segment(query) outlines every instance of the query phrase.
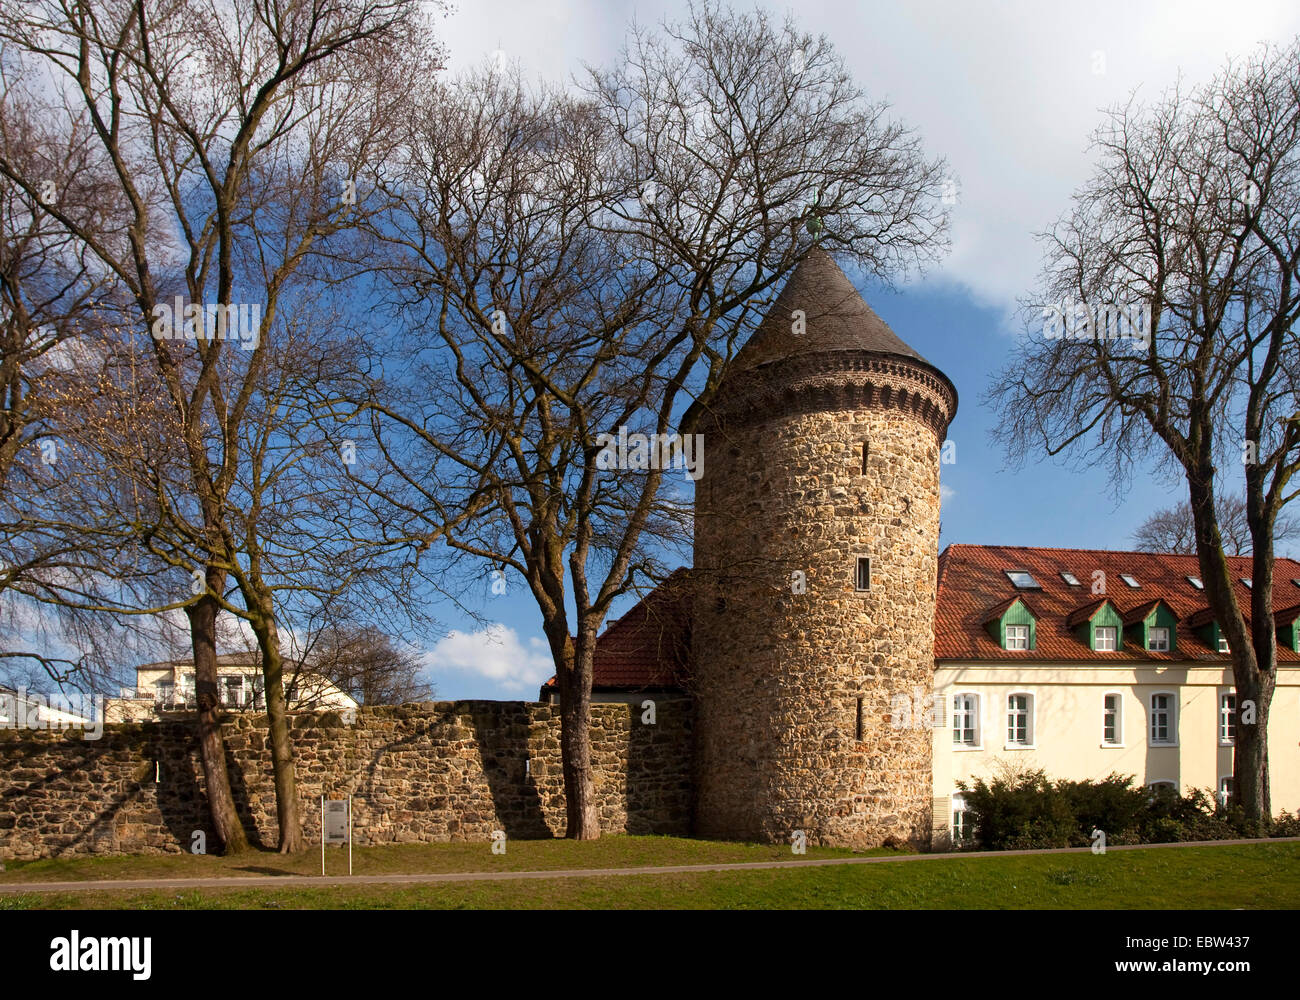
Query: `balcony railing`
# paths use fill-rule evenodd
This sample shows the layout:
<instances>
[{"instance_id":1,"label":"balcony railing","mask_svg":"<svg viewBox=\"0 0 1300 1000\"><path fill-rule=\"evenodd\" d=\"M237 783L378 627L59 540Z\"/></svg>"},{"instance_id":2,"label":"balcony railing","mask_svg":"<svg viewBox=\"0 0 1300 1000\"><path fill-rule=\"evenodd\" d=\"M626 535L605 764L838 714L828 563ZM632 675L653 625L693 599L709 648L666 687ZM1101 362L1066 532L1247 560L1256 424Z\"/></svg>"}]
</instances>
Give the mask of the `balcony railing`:
<instances>
[{"instance_id":1,"label":"balcony railing","mask_svg":"<svg viewBox=\"0 0 1300 1000\"><path fill-rule=\"evenodd\" d=\"M171 690L160 691L155 688L122 688L121 698L140 701L151 701L156 711L168 711L197 710L197 697L192 691L184 690L178 692ZM264 700L260 692L244 693L241 697L231 698L223 692L221 699L221 706L228 709L264 711Z\"/></svg>"}]
</instances>

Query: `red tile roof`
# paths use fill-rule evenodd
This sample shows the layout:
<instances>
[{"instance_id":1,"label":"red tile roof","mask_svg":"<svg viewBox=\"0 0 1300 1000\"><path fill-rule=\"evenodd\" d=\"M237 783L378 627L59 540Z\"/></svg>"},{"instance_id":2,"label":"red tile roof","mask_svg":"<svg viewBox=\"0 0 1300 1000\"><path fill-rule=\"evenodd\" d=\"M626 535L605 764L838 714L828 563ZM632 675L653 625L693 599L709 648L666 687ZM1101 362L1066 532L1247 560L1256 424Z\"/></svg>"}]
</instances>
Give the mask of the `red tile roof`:
<instances>
[{"instance_id":1,"label":"red tile roof","mask_svg":"<svg viewBox=\"0 0 1300 1000\"><path fill-rule=\"evenodd\" d=\"M1200 574L1197 556L1139 552L953 544L940 554L937 598L935 660L1084 660L1092 662L1201 659L1225 661L1227 656L1209 648L1194 631L1196 625L1212 620L1205 594L1186 579ZM1142 651L1126 644L1117 652L1092 652L1069 624L1087 619L1103 600L1092 596L1092 584L1096 570L1105 573L1106 597L1128 621L1138 608L1162 599L1178 619L1175 649L1169 652ZM1035 650L1003 651L983 626L991 610L1017 594L1028 595L1037 618ZM1300 578L1300 562L1279 557L1275 562L1274 611L1296 607L1300 589L1292 580ZM1018 591L1004 573L1009 569L1029 570L1042 589ZM1233 580L1251 576L1250 557L1227 557ZM1250 589L1239 582L1233 585L1242 611L1249 611ZM1300 663L1300 656L1279 643L1278 661ZM1137 590L1121 581L1120 574L1130 574L1142 584ZM1072 573L1082 585L1070 587L1059 574Z\"/></svg>"},{"instance_id":2,"label":"red tile roof","mask_svg":"<svg viewBox=\"0 0 1300 1000\"><path fill-rule=\"evenodd\" d=\"M1191 586L1186 577L1200 575L1196 556L1102 550L961 545L947 547L939 558L935 660L1069 660L1093 662L1210 660L1226 662L1227 656L1209 648L1194 630L1213 620L1203 591ZM597 641L593 689L604 691L631 691L681 688L687 677L690 628L689 573L680 568L607 629ZM1115 652L1093 652L1074 631L1108 600L1128 624L1142 621L1161 600L1177 619L1175 650L1167 652L1141 650L1127 644ZM984 625L1007 610L1018 598L1037 620L1035 650L1003 651ZM1279 557L1275 563L1274 607L1279 626L1300 618L1300 562ZM1029 571L1042 589L1017 590L1004 572L1010 568ZM1250 576L1250 557L1227 557L1234 580ZM1106 596L1092 596L1093 573L1105 572ZM1236 597L1244 612L1249 610L1250 589L1236 582ZM1279 643L1279 662L1300 662L1300 656ZM1120 580L1120 573L1133 575L1142 585L1134 590ZM1081 586L1066 584L1060 572L1073 573ZM553 677L542 692L557 688Z\"/></svg>"},{"instance_id":3,"label":"red tile roof","mask_svg":"<svg viewBox=\"0 0 1300 1000\"><path fill-rule=\"evenodd\" d=\"M1136 606L1125 613L1123 619L1125 625L1135 625L1145 620L1155 609L1159 605L1163 604L1176 621L1180 619L1174 610L1161 598L1155 598Z\"/></svg>"},{"instance_id":4,"label":"red tile roof","mask_svg":"<svg viewBox=\"0 0 1300 1000\"><path fill-rule=\"evenodd\" d=\"M1101 597L1088 602L1076 608L1066 616L1065 621L1066 626L1072 629L1092 620L1105 604L1114 604L1105 597Z\"/></svg>"},{"instance_id":5,"label":"red tile roof","mask_svg":"<svg viewBox=\"0 0 1300 1000\"><path fill-rule=\"evenodd\" d=\"M686 679L686 668L689 651L690 615L689 572L685 569L677 569L618 620L610 624L598 638L595 656L593 689L608 691L627 691L673 689L682 687ZM553 676L543 686L543 692L559 689L557 679Z\"/></svg>"}]
</instances>

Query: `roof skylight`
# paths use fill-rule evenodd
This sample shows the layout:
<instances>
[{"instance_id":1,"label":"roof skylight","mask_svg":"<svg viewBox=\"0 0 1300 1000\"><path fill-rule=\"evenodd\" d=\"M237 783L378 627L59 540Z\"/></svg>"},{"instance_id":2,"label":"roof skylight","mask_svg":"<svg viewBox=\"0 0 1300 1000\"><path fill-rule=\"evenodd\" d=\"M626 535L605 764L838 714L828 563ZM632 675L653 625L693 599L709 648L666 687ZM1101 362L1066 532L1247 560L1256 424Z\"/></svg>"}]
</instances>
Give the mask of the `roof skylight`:
<instances>
[{"instance_id":1,"label":"roof skylight","mask_svg":"<svg viewBox=\"0 0 1300 1000\"><path fill-rule=\"evenodd\" d=\"M1134 589L1139 589L1141 585L1134 577L1128 574L1120 574L1120 577L1125 584Z\"/></svg>"},{"instance_id":2,"label":"roof skylight","mask_svg":"<svg viewBox=\"0 0 1300 1000\"><path fill-rule=\"evenodd\" d=\"M1247 578L1240 578L1240 582L1248 588L1252 587L1252 581Z\"/></svg>"},{"instance_id":3,"label":"roof skylight","mask_svg":"<svg viewBox=\"0 0 1300 1000\"><path fill-rule=\"evenodd\" d=\"M1196 576L1187 576L1186 578L1189 583L1198 590L1204 590L1204 585L1200 578ZM1300 581L1292 581L1295 583L1300 587Z\"/></svg>"},{"instance_id":4,"label":"roof skylight","mask_svg":"<svg viewBox=\"0 0 1300 1000\"><path fill-rule=\"evenodd\" d=\"M1029 589L1041 590L1041 586L1028 570L1004 570L1005 573L1013 585L1018 589L1024 590Z\"/></svg>"},{"instance_id":5,"label":"roof skylight","mask_svg":"<svg viewBox=\"0 0 1300 1000\"><path fill-rule=\"evenodd\" d=\"M1081 585L1079 581L1072 573L1066 572L1061 572L1060 575L1068 586L1079 586Z\"/></svg>"}]
</instances>

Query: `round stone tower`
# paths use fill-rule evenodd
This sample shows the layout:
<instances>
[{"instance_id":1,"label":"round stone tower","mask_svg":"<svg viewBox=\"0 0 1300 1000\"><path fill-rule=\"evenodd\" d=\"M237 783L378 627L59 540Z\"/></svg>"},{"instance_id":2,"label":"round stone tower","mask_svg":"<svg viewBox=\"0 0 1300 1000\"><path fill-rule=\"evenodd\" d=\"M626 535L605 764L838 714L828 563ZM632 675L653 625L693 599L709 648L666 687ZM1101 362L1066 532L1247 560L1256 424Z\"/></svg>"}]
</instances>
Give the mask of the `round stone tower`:
<instances>
[{"instance_id":1,"label":"round stone tower","mask_svg":"<svg viewBox=\"0 0 1300 1000\"><path fill-rule=\"evenodd\" d=\"M696 485L692 685L696 699L696 830L702 836L788 842L801 830L810 844L875 847L887 839L928 845L931 833L932 730L928 722L932 690L941 449L958 400L948 378L898 338L870 308L827 254L815 248L792 274L766 319L732 362L711 405L701 409L696 432L704 434L705 473Z\"/></svg>"}]
</instances>

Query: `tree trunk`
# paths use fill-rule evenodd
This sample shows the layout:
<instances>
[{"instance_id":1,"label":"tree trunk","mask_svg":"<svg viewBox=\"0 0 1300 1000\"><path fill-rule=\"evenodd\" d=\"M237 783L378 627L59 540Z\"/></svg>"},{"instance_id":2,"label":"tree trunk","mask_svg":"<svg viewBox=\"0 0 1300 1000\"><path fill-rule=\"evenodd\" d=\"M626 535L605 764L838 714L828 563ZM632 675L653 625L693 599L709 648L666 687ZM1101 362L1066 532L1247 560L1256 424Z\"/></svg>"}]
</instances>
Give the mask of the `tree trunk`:
<instances>
[{"instance_id":1,"label":"tree trunk","mask_svg":"<svg viewBox=\"0 0 1300 1000\"><path fill-rule=\"evenodd\" d=\"M234 803L226 764L225 745L219 718L218 678L216 656L216 634L217 600L206 593L185 609L190 623L195 670L199 741L207 797L213 825L223 853L228 856L249 851L249 844Z\"/></svg>"},{"instance_id":2,"label":"tree trunk","mask_svg":"<svg viewBox=\"0 0 1300 1000\"><path fill-rule=\"evenodd\" d=\"M601 834L591 758L590 732L591 680L593 675L595 632L581 636L575 646L565 635L559 648L563 651L556 659L561 698L561 738L562 764L566 794L567 839L596 840ZM558 636L552 637L547 629L554 652Z\"/></svg>"},{"instance_id":3,"label":"tree trunk","mask_svg":"<svg viewBox=\"0 0 1300 1000\"><path fill-rule=\"evenodd\" d=\"M1255 826L1254 834L1265 835L1272 817L1267 765L1267 725L1273 685L1273 675L1258 673L1246 683L1240 677L1235 680L1237 721L1233 754L1233 800L1241 806L1247 819ZM1253 722L1243 722L1243 716L1253 711Z\"/></svg>"},{"instance_id":4,"label":"tree trunk","mask_svg":"<svg viewBox=\"0 0 1300 1000\"><path fill-rule=\"evenodd\" d=\"M261 653L277 809L280 854L303 850L302 831L296 787L296 781L283 681L283 662L274 615L268 609L271 599L265 594L247 594L253 601L247 605L258 610L252 614L252 625Z\"/></svg>"},{"instance_id":5,"label":"tree trunk","mask_svg":"<svg viewBox=\"0 0 1300 1000\"><path fill-rule=\"evenodd\" d=\"M1271 603L1271 567L1260 567L1261 554L1253 554L1252 623L1249 630L1243 617L1231 614L1233 578L1224 554L1216 516L1210 463L1195 476L1189 468L1188 477L1201 572L1209 604L1230 645L1237 712L1233 757L1233 798L1257 833L1264 834L1272 819L1267 767L1267 722L1275 680L1276 644L1272 628Z\"/></svg>"}]
</instances>

